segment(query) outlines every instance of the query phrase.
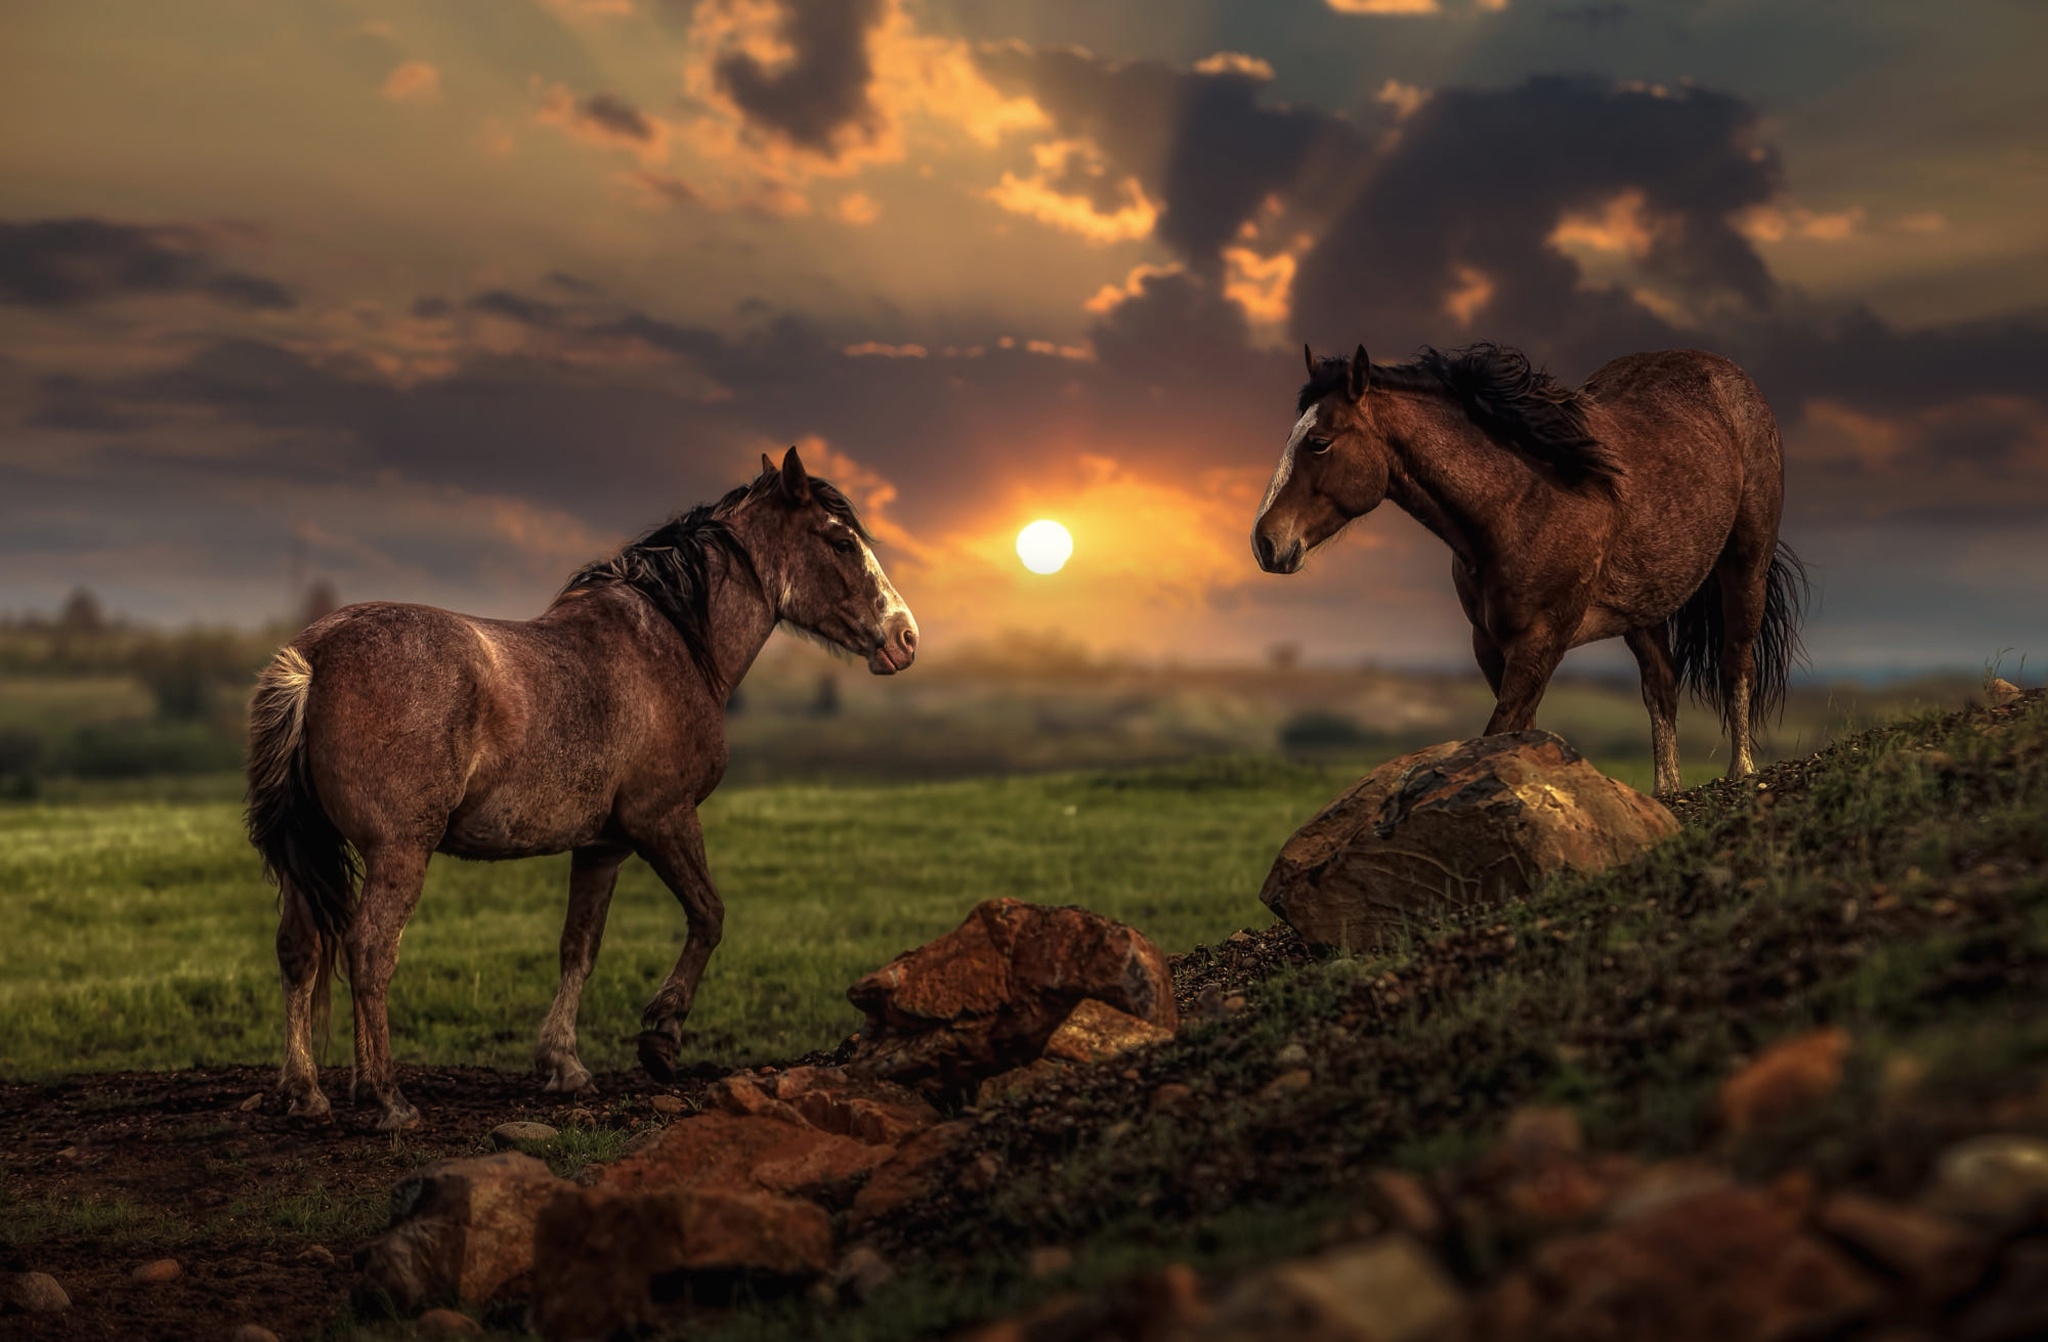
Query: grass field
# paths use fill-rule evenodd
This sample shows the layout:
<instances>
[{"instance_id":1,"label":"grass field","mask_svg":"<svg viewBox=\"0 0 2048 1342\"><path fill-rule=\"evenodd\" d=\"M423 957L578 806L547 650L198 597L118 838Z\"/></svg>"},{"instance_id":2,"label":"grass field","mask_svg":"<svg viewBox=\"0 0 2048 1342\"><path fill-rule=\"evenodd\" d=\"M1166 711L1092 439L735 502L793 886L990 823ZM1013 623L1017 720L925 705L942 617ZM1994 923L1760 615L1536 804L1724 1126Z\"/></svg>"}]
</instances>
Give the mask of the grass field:
<instances>
[{"instance_id":1,"label":"grass field","mask_svg":"<svg viewBox=\"0 0 2048 1342\"><path fill-rule=\"evenodd\" d=\"M734 1063L832 1046L858 1022L842 993L857 976L956 924L977 901L997 895L1084 906L1134 922L1172 951L1266 920L1255 896L1276 847L1357 769L1224 759L1159 769L912 785L773 786L722 791L705 808L708 848L729 916L689 1028L685 1056ZM0 806L0 1074L17 1078L93 1070L269 1061L277 1054L280 1008L273 953L274 899L241 832L238 802L187 784L184 800L157 800L106 792L80 800ZM524 1067L554 983L568 859L478 865L437 858L392 990L394 1046L401 1061ZM581 1032L584 1061L596 1068L628 1066L641 1007L680 949L684 923L675 902L637 860L623 872L598 970L585 994ZM346 990L337 1000L333 1060L348 1057Z\"/></svg>"}]
</instances>

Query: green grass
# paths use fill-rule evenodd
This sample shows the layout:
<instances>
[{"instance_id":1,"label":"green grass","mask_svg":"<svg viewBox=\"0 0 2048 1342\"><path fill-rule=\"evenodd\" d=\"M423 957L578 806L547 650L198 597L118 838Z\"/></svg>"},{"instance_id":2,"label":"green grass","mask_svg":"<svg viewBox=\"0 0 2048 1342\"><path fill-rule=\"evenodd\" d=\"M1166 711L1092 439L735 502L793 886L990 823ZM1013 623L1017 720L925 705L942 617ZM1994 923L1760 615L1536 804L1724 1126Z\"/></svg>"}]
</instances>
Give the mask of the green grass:
<instances>
[{"instance_id":1,"label":"green grass","mask_svg":"<svg viewBox=\"0 0 2048 1342\"><path fill-rule=\"evenodd\" d=\"M1277 846L1357 769L1223 759L1151 770L915 785L772 786L721 791L704 809L710 860L728 908L726 931L691 1018L685 1056L731 1062L788 1057L838 1042L858 1021L842 994L856 977L957 924L978 901L996 896L1081 905L1133 922L1172 951L1266 920L1255 896ZM230 800L150 801L118 796L0 808L0 1075L18 1078L94 1070L269 1061L276 1055L281 1013L272 946L276 909ZM438 858L407 936L392 996L394 1049L400 1061L525 1067L554 983L568 859L473 865ZM581 1028L584 1061L596 1068L628 1067L641 1006L673 963L684 933L678 905L637 860L623 872L598 969L585 992ZM332 1060L348 1057L346 990L338 995Z\"/></svg>"}]
</instances>

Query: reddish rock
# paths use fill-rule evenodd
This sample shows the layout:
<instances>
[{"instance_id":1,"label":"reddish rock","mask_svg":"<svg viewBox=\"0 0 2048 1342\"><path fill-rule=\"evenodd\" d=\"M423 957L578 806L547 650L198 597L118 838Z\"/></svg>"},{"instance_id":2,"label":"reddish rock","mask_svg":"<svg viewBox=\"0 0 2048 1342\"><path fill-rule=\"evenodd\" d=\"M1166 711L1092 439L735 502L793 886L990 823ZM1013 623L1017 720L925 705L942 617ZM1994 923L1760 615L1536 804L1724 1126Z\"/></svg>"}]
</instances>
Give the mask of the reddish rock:
<instances>
[{"instance_id":1,"label":"reddish rock","mask_svg":"<svg viewBox=\"0 0 2048 1342\"><path fill-rule=\"evenodd\" d=\"M1174 1036L1172 1029L1162 1028L1090 997L1076 1005L1047 1041L1043 1056L1079 1063L1107 1061L1137 1049L1171 1041Z\"/></svg>"},{"instance_id":2,"label":"reddish rock","mask_svg":"<svg viewBox=\"0 0 2048 1342\"><path fill-rule=\"evenodd\" d=\"M1020 1315L986 1325L962 1336L964 1342L1191 1342L1211 1313L1199 1275L1186 1265L1174 1264L1121 1281L1087 1296L1063 1292Z\"/></svg>"},{"instance_id":3,"label":"reddish rock","mask_svg":"<svg viewBox=\"0 0 2048 1342\"><path fill-rule=\"evenodd\" d=\"M1446 743L1388 762L1346 791L1287 840L1259 896L1310 945L1348 950L1376 946L1411 915L1477 904L1494 904L1528 893L1553 871L1604 871L1678 832L1678 823L1661 804L1601 774L1560 738L1546 731L1526 731Z\"/></svg>"},{"instance_id":4,"label":"reddish rock","mask_svg":"<svg viewBox=\"0 0 2048 1342\"><path fill-rule=\"evenodd\" d=\"M569 1184L553 1175L542 1161L518 1152L503 1152L491 1156L435 1161L401 1180L393 1189L393 1229L362 1251L361 1260L365 1283L406 1314L426 1303L450 1301L476 1306L488 1302L533 1268L533 1220L540 1207Z\"/></svg>"},{"instance_id":5,"label":"reddish rock","mask_svg":"<svg viewBox=\"0 0 2048 1342\"><path fill-rule=\"evenodd\" d=\"M701 1187L688 1190L636 1193L576 1189L556 1195L541 1211L535 1225L533 1323L550 1342L579 1342L671 1320L679 1306L701 1293L720 1299L739 1288L758 1293L791 1288L827 1273L834 1263L830 1217L814 1203L757 1192Z\"/></svg>"},{"instance_id":6,"label":"reddish rock","mask_svg":"<svg viewBox=\"0 0 2048 1342\"><path fill-rule=\"evenodd\" d=\"M974 1101L977 1108L986 1108L999 1103L1013 1095L1035 1088L1056 1077L1068 1069L1067 1064L1051 1058L1041 1058L1027 1065L1015 1068L983 1080L977 1088Z\"/></svg>"},{"instance_id":7,"label":"reddish rock","mask_svg":"<svg viewBox=\"0 0 2048 1342\"><path fill-rule=\"evenodd\" d=\"M854 1076L839 1068L794 1068L774 1078L774 1096L791 1106L805 1121L823 1131L850 1137L865 1144L893 1146L939 1121L940 1113L922 1098L906 1088Z\"/></svg>"},{"instance_id":8,"label":"reddish rock","mask_svg":"<svg viewBox=\"0 0 2048 1342\"><path fill-rule=\"evenodd\" d=\"M1831 1196L1821 1207L1817 1219L1823 1228L1857 1252L1903 1279L1923 1301L1940 1304L1966 1293L1982 1280L1990 1263L1994 1245L1986 1238L1961 1225L1918 1209L1850 1193Z\"/></svg>"},{"instance_id":9,"label":"reddish rock","mask_svg":"<svg viewBox=\"0 0 2048 1342\"><path fill-rule=\"evenodd\" d=\"M1240 1281L1218 1304L1199 1335L1203 1342L1265 1342L1269 1339L1292 1338L1310 1342L1417 1342L1436 1336L1459 1315L1462 1303L1453 1283L1431 1255L1406 1235L1390 1234L1362 1244L1346 1246L1255 1273Z\"/></svg>"},{"instance_id":10,"label":"reddish rock","mask_svg":"<svg viewBox=\"0 0 2048 1342\"><path fill-rule=\"evenodd\" d=\"M1672 1201L1603 1232L1547 1241L1526 1268L1497 1284L1467 1321L1466 1338L1529 1341L1655 1337L1661 1342L1766 1342L1830 1334L1875 1313L1886 1298L1878 1282L1833 1246L1803 1232L1798 1213L1767 1193L1730 1188Z\"/></svg>"},{"instance_id":11,"label":"reddish rock","mask_svg":"<svg viewBox=\"0 0 2048 1342\"><path fill-rule=\"evenodd\" d=\"M1809 1111L1833 1096L1840 1086L1851 1039L1846 1029L1827 1027L1782 1040L1770 1046L1722 1085L1717 1102L1722 1121L1729 1133L1740 1135L1781 1124Z\"/></svg>"},{"instance_id":12,"label":"reddish rock","mask_svg":"<svg viewBox=\"0 0 2048 1342\"><path fill-rule=\"evenodd\" d=\"M957 929L857 981L847 995L867 1016L853 1066L948 1097L970 1094L978 1082L1036 1058L1080 1001L1092 998L1167 1031L1179 1025L1165 956L1136 929L1081 909L1029 905L1013 899L995 899L979 905Z\"/></svg>"},{"instance_id":13,"label":"reddish rock","mask_svg":"<svg viewBox=\"0 0 2048 1342\"><path fill-rule=\"evenodd\" d=\"M1379 1168L1368 1175L1368 1188L1375 1210L1386 1222L1424 1240L1433 1240L1443 1231L1443 1216L1436 1200L1419 1178L1404 1171Z\"/></svg>"},{"instance_id":14,"label":"reddish rock","mask_svg":"<svg viewBox=\"0 0 2048 1342\"><path fill-rule=\"evenodd\" d=\"M181 1265L173 1258L167 1257L144 1263L133 1269L130 1275L133 1281L146 1284L162 1284L177 1280L184 1275Z\"/></svg>"},{"instance_id":15,"label":"reddish rock","mask_svg":"<svg viewBox=\"0 0 2048 1342\"><path fill-rule=\"evenodd\" d=\"M853 1201L848 1225L858 1227L902 1205L928 1195L934 1189L935 1164L972 1130L973 1123L962 1120L939 1124L919 1134L896 1150L889 1160L874 1171Z\"/></svg>"}]
</instances>

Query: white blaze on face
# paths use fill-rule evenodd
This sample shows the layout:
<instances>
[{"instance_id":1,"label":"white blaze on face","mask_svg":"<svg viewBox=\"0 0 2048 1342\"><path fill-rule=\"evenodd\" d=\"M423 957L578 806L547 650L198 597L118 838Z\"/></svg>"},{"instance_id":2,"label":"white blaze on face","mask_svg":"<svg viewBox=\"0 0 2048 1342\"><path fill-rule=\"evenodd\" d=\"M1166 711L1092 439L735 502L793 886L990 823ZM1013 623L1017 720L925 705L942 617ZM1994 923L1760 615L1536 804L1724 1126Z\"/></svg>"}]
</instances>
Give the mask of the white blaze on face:
<instances>
[{"instance_id":1,"label":"white blaze on face","mask_svg":"<svg viewBox=\"0 0 2048 1342\"><path fill-rule=\"evenodd\" d=\"M1297 449L1317 424L1319 406L1312 406L1297 419L1260 507L1258 516L1262 521L1291 477Z\"/></svg>"},{"instance_id":2,"label":"white blaze on face","mask_svg":"<svg viewBox=\"0 0 2048 1342\"><path fill-rule=\"evenodd\" d=\"M907 606L883 570L876 555L865 541L855 538L860 545L866 571L876 586L881 602L880 620L883 630L887 629L892 619L899 614L914 621Z\"/></svg>"}]
</instances>

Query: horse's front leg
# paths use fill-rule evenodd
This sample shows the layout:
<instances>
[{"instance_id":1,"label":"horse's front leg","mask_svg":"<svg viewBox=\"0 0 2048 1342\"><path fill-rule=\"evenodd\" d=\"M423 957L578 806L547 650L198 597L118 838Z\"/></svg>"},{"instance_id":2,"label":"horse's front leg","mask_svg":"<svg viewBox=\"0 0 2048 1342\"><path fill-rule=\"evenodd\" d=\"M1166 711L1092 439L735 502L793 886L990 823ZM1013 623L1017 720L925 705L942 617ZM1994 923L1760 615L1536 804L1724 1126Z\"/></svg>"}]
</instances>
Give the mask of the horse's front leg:
<instances>
[{"instance_id":1,"label":"horse's front leg","mask_svg":"<svg viewBox=\"0 0 2048 1342\"><path fill-rule=\"evenodd\" d=\"M1639 666L1642 697L1650 716L1654 767L1654 795L1665 799L1682 789L1676 734L1678 683L1666 625L1656 624L1629 630L1624 637Z\"/></svg>"},{"instance_id":2,"label":"horse's front leg","mask_svg":"<svg viewBox=\"0 0 2048 1342\"><path fill-rule=\"evenodd\" d=\"M1499 643L1502 664L1497 693L1497 704L1486 729L1486 735L1527 730L1533 726L1535 715L1551 678L1569 646L1569 630L1577 627L1574 619L1564 628L1549 622L1535 624Z\"/></svg>"},{"instance_id":3,"label":"horse's front leg","mask_svg":"<svg viewBox=\"0 0 2048 1342\"><path fill-rule=\"evenodd\" d=\"M707 962L722 937L723 907L710 878L699 820L693 807L683 807L670 814L651 834L637 841L637 849L682 905L689 928L686 943L671 973L644 1010L637 1055L643 1067L658 1080L673 1080L682 1030Z\"/></svg>"},{"instance_id":4,"label":"horse's front leg","mask_svg":"<svg viewBox=\"0 0 2048 1342\"><path fill-rule=\"evenodd\" d=\"M591 1075L578 1059L576 1026L580 997L597 957L620 865L629 850L621 847L591 846L573 851L569 901L560 947L560 981L557 994L539 1032L535 1055L535 1070L546 1078L543 1090L574 1093L591 1085Z\"/></svg>"}]
</instances>

